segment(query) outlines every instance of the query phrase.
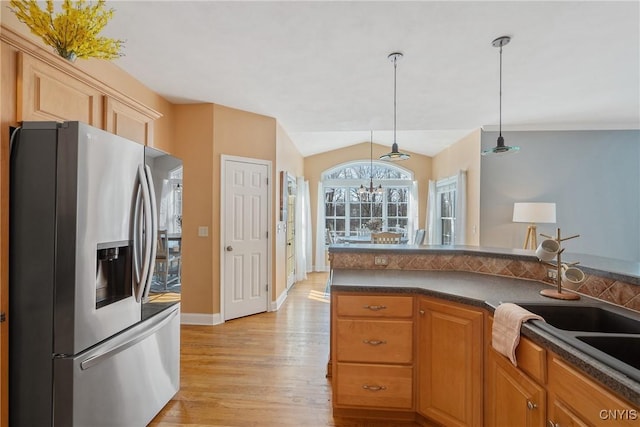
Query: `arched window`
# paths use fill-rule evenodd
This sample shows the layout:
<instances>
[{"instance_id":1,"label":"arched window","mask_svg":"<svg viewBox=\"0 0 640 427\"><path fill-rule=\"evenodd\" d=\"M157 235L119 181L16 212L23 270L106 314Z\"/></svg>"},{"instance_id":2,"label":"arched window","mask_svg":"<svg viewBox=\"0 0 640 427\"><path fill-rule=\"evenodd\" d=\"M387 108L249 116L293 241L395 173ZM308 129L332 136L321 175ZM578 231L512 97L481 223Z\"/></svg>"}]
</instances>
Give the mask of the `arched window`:
<instances>
[{"instance_id":1,"label":"arched window","mask_svg":"<svg viewBox=\"0 0 640 427\"><path fill-rule=\"evenodd\" d=\"M333 235L339 238L363 235L379 230L402 232L405 237L410 236L415 226L412 220L412 213L417 209L414 191L413 172L386 162L355 161L339 165L326 171L322 175L324 194L325 228ZM370 190L371 176L374 189L382 187L380 191L360 191L361 186Z\"/></svg>"}]
</instances>

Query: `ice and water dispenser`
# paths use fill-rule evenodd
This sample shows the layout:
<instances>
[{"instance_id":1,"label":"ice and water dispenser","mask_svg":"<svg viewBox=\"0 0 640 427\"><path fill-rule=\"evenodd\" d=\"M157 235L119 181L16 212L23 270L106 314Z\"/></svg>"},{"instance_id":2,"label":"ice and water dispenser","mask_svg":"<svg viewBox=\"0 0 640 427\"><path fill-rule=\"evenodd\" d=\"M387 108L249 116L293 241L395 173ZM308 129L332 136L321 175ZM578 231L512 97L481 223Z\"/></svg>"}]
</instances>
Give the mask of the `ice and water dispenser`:
<instances>
[{"instance_id":1,"label":"ice and water dispenser","mask_svg":"<svg viewBox=\"0 0 640 427\"><path fill-rule=\"evenodd\" d=\"M125 241L121 242L100 243L97 247L96 282L96 308L101 308L125 298L132 296L132 242Z\"/></svg>"}]
</instances>

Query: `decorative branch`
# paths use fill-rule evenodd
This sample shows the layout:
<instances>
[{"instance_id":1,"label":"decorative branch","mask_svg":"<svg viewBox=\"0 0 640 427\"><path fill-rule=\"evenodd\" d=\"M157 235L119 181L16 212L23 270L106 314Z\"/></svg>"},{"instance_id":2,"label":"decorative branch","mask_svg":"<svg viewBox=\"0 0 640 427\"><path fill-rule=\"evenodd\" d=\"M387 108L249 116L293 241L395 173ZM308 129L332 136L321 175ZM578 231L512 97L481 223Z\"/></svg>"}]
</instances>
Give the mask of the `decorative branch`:
<instances>
[{"instance_id":1,"label":"decorative branch","mask_svg":"<svg viewBox=\"0 0 640 427\"><path fill-rule=\"evenodd\" d=\"M62 4L62 12L55 14L53 0L46 0L46 10L42 10L36 0L10 0L10 9L22 23L28 26L32 33L38 36L48 45L53 47L59 55L73 62L77 58L88 58L92 57L109 60L117 58L123 55L120 50L124 44L123 40L102 37L98 34L104 29L108 22L113 17L114 9L105 9L105 0L100 0L95 4L87 4L86 0L64 0Z\"/></svg>"}]
</instances>

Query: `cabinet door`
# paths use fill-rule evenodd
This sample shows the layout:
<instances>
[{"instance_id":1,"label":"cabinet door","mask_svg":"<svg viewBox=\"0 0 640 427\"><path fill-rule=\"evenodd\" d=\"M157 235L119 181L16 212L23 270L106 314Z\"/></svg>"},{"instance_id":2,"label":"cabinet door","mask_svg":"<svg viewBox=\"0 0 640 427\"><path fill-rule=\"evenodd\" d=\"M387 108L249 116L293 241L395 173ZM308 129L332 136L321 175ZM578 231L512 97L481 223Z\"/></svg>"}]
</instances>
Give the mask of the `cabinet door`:
<instances>
[{"instance_id":1,"label":"cabinet door","mask_svg":"<svg viewBox=\"0 0 640 427\"><path fill-rule=\"evenodd\" d=\"M549 400L548 427L590 427L581 418L574 413L561 401L557 397L550 393Z\"/></svg>"},{"instance_id":2,"label":"cabinet door","mask_svg":"<svg viewBox=\"0 0 640 427\"><path fill-rule=\"evenodd\" d=\"M544 389L511 364L509 360L496 352L490 347L488 353L486 406L487 410L487 427L515 426L530 427L545 427L546 401L546 393Z\"/></svg>"},{"instance_id":3,"label":"cabinet door","mask_svg":"<svg viewBox=\"0 0 640 427\"><path fill-rule=\"evenodd\" d=\"M640 423L640 407L631 404L621 399L611 392L570 366L554 353L548 353L548 388L550 396L553 401L560 401L572 412L579 415L581 420L591 426L600 426L604 427L615 425L616 427L631 426L637 427ZM553 418L548 417L553 421L563 426Z\"/></svg>"},{"instance_id":4,"label":"cabinet door","mask_svg":"<svg viewBox=\"0 0 640 427\"><path fill-rule=\"evenodd\" d=\"M79 121L100 128L102 127L102 94L96 89L80 81L74 77L62 71L21 52L18 59L18 86L17 91L18 121Z\"/></svg>"},{"instance_id":5,"label":"cabinet door","mask_svg":"<svg viewBox=\"0 0 640 427\"><path fill-rule=\"evenodd\" d=\"M482 350L483 312L448 303L438 302L422 297L419 303L419 344L418 375L419 381L418 394L418 409L421 414L448 426L482 426L482 376L483 368Z\"/></svg>"},{"instance_id":6,"label":"cabinet door","mask_svg":"<svg viewBox=\"0 0 640 427\"><path fill-rule=\"evenodd\" d=\"M110 132L136 142L146 145L153 146L153 120L158 117L150 116L120 101L106 96L105 103L105 129Z\"/></svg>"}]
</instances>

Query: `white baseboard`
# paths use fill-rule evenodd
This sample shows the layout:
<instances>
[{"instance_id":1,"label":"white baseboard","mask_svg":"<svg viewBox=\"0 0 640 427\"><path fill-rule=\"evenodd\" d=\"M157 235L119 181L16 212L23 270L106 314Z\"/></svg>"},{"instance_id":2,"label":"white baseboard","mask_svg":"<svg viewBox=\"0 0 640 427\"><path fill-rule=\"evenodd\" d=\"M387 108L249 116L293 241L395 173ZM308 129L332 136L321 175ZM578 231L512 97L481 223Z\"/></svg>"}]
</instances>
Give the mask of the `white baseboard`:
<instances>
[{"instance_id":1,"label":"white baseboard","mask_svg":"<svg viewBox=\"0 0 640 427\"><path fill-rule=\"evenodd\" d=\"M277 311L282 305L286 299L288 295L288 291L283 291L276 301L272 301L270 304L270 311Z\"/></svg>"},{"instance_id":2,"label":"white baseboard","mask_svg":"<svg viewBox=\"0 0 640 427\"><path fill-rule=\"evenodd\" d=\"M181 315L181 324L188 325L204 325L208 326L221 324L222 322L220 313L211 314L195 313L186 313L182 312Z\"/></svg>"}]
</instances>

